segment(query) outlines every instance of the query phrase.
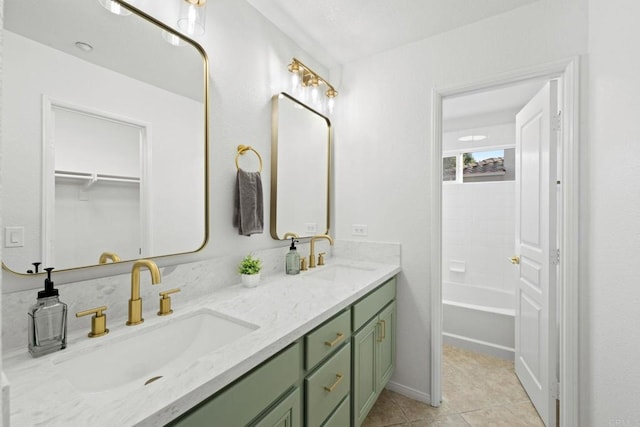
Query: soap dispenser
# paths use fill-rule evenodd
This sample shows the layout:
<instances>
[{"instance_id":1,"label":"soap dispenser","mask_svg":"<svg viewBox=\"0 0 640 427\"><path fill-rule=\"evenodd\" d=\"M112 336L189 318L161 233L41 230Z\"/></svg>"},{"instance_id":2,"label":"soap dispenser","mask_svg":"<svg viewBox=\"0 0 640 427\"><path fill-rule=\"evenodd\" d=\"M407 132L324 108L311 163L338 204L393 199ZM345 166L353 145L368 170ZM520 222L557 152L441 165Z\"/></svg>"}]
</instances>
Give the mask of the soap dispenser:
<instances>
[{"instance_id":1,"label":"soap dispenser","mask_svg":"<svg viewBox=\"0 0 640 427\"><path fill-rule=\"evenodd\" d=\"M286 261L285 270L287 275L294 275L299 274L300 270L300 256L297 251L295 244L297 241L292 236L291 240L292 240L291 244L290 249L286 256Z\"/></svg>"},{"instance_id":2,"label":"soap dispenser","mask_svg":"<svg viewBox=\"0 0 640 427\"><path fill-rule=\"evenodd\" d=\"M59 300L59 294L58 290L54 288L54 283L51 279L51 272L54 268L44 268L47 273L47 277L44 282L44 290L38 292L38 297L36 303L30 307L28 314L28 350L33 357L38 357L66 348L67 318L67 305Z\"/></svg>"}]
</instances>

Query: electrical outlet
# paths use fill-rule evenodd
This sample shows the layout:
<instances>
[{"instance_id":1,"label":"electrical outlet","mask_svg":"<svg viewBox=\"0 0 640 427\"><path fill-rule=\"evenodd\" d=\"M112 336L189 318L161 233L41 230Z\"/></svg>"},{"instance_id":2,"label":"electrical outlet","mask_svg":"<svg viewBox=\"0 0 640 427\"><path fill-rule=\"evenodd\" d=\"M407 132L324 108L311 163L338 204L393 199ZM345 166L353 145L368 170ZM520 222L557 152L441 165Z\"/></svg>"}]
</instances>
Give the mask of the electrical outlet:
<instances>
[{"instance_id":1,"label":"electrical outlet","mask_svg":"<svg viewBox=\"0 0 640 427\"><path fill-rule=\"evenodd\" d=\"M352 235L355 236L367 236L368 234L368 226L364 224L353 224L352 227Z\"/></svg>"},{"instance_id":2,"label":"electrical outlet","mask_svg":"<svg viewBox=\"0 0 640 427\"><path fill-rule=\"evenodd\" d=\"M305 232L308 233L317 234L317 223L305 223Z\"/></svg>"}]
</instances>

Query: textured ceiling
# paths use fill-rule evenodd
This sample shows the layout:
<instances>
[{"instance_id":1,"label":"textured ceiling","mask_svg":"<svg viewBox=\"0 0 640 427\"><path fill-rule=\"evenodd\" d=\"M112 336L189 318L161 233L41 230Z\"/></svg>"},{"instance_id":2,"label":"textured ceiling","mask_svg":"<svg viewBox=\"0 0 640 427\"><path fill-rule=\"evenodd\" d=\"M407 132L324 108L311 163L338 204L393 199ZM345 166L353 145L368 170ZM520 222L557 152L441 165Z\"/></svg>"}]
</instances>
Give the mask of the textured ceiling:
<instances>
[{"instance_id":1,"label":"textured ceiling","mask_svg":"<svg viewBox=\"0 0 640 427\"><path fill-rule=\"evenodd\" d=\"M368 56L463 26L532 3L538 0L321 0L246 0L255 8L317 59L327 66L341 64Z\"/></svg>"}]
</instances>

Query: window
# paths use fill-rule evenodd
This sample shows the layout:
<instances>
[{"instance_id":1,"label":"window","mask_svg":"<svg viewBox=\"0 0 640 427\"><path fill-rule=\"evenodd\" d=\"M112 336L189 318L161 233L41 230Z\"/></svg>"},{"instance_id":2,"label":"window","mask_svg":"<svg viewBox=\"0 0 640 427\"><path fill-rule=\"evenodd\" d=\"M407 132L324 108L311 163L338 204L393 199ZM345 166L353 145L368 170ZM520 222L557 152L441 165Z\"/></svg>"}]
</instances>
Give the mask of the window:
<instances>
[{"instance_id":1,"label":"window","mask_svg":"<svg viewBox=\"0 0 640 427\"><path fill-rule=\"evenodd\" d=\"M515 180L515 148L504 149L485 151L463 152L459 153L454 156L449 156L443 157L443 181L468 183L469 182L506 181Z\"/></svg>"}]
</instances>

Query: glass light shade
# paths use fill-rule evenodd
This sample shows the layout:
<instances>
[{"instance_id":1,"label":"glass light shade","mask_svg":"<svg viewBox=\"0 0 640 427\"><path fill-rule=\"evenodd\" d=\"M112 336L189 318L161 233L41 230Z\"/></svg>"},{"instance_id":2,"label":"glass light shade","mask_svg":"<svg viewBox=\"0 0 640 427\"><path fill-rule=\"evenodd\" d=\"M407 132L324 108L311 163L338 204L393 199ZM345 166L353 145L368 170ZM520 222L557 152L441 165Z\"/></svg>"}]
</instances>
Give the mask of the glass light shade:
<instances>
[{"instance_id":1,"label":"glass light shade","mask_svg":"<svg viewBox=\"0 0 640 427\"><path fill-rule=\"evenodd\" d=\"M131 12L125 8L120 4L112 0L98 0L99 3L107 10L114 14L122 16L126 16L131 14Z\"/></svg>"},{"instance_id":2,"label":"glass light shade","mask_svg":"<svg viewBox=\"0 0 640 427\"><path fill-rule=\"evenodd\" d=\"M177 46L185 46L186 44L181 37L177 36L177 35L172 33L165 30L162 30L162 36L165 41L172 45Z\"/></svg>"},{"instance_id":3,"label":"glass light shade","mask_svg":"<svg viewBox=\"0 0 640 427\"><path fill-rule=\"evenodd\" d=\"M187 34L191 36L198 35L203 35L205 31L206 19L206 0L180 0L181 4L180 9L179 18L177 22L179 28Z\"/></svg>"}]
</instances>

